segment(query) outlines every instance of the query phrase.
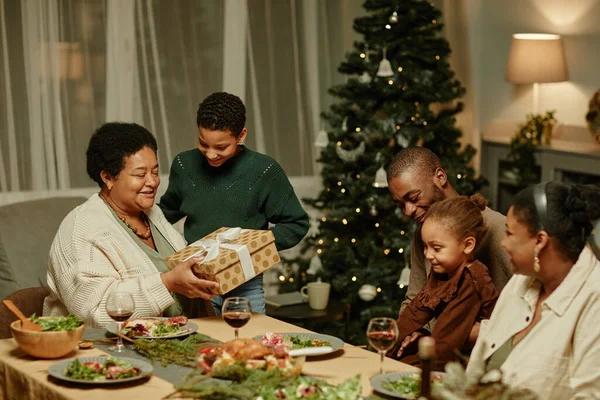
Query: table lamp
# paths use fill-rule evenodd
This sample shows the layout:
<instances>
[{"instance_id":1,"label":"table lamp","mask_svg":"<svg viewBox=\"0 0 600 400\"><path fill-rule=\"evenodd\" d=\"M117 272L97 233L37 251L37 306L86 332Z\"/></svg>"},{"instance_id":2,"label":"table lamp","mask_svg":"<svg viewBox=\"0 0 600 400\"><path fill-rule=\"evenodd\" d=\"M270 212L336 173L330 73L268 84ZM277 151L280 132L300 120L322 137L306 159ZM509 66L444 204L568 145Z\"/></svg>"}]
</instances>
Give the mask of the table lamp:
<instances>
[{"instance_id":1,"label":"table lamp","mask_svg":"<svg viewBox=\"0 0 600 400\"><path fill-rule=\"evenodd\" d=\"M514 34L512 38L505 78L507 82L519 84L529 84L533 83L533 113L539 114L539 83L561 82L568 80L568 71L563 42L559 35L551 34Z\"/></svg>"}]
</instances>

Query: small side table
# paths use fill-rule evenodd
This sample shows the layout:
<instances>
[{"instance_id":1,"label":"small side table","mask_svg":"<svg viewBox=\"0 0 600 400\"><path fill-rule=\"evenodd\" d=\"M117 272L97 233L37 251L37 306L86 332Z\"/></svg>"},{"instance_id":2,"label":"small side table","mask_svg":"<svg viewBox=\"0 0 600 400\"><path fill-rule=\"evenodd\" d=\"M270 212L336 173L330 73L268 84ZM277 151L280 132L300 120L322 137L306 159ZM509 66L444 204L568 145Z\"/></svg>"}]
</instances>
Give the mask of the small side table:
<instances>
[{"instance_id":1,"label":"small side table","mask_svg":"<svg viewBox=\"0 0 600 400\"><path fill-rule=\"evenodd\" d=\"M300 326L306 323L321 323L329 321L336 321L345 320L345 336L344 340L347 341L348 337L348 333L350 312L350 306L340 301L330 299L326 310L314 310L309 307L308 303L286 306L277 307L267 304L266 307L266 314L271 317Z\"/></svg>"}]
</instances>

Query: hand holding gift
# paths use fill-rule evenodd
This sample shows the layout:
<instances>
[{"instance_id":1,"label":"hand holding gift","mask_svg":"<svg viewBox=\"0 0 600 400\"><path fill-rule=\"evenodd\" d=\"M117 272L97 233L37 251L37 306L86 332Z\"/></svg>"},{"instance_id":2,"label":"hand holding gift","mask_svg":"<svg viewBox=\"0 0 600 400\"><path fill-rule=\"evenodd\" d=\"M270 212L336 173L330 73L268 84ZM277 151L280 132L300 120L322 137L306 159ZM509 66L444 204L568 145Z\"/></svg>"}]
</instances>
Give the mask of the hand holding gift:
<instances>
[{"instance_id":1,"label":"hand holding gift","mask_svg":"<svg viewBox=\"0 0 600 400\"><path fill-rule=\"evenodd\" d=\"M196 276L192 270L193 266L202 261L205 257L192 257L187 260L174 266L171 270L161 275L161 278L166 288L171 292L176 292L190 298L201 298L205 300L209 300L215 296L219 287L218 283L213 280L207 279L201 279Z\"/></svg>"}]
</instances>

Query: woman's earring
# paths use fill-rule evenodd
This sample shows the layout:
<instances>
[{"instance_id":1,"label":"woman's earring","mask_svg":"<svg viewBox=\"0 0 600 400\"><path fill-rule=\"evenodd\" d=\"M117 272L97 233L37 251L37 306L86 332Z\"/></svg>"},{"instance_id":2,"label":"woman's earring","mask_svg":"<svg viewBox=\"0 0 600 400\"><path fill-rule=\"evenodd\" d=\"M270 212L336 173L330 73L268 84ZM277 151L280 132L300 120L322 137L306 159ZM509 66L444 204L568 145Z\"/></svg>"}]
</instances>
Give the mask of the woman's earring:
<instances>
[{"instance_id":1,"label":"woman's earring","mask_svg":"<svg viewBox=\"0 0 600 400\"><path fill-rule=\"evenodd\" d=\"M112 189L112 185L107 185L107 189L110 191Z\"/></svg>"},{"instance_id":2,"label":"woman's earring","mask_svg":"<svg viewBox=\"0 0 600 400\"><path fill-rule=\"evenodd\" d=\"M541 268L540 261L538 256L539 254L537 249L535 250L534 251L534 260L533 269L536 273L539 272L540 272Z\"/></svg>"}]
</instances>

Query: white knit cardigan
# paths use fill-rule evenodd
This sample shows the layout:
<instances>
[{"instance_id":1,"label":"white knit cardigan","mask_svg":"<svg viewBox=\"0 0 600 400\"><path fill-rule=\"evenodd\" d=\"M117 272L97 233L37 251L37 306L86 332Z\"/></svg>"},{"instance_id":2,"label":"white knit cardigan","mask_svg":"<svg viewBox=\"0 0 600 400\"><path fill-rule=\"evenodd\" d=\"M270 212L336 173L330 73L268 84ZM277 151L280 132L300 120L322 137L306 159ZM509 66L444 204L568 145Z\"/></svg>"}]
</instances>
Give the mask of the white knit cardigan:
<instances>
[{"instance_id":1,"label":"white knit cardigan","mask_svg":"<svg viewBox=\"0 0 600 400\"><path fill-rule=\"evenodd\" d=\"M87 201L70 212L62 222L51 246L47 279L51 293L44 301L43 315L62 315L73 314L82 318L88 326L103 327L112 320L104 309L108 294L116 290L132 292L135 302L134 317L158 316L175 301L162 282L160 273L150 259L116 219L111 211L98 194L94 194ZM150 220L175 250L183 248L186 244L184 239L168 222L159 208L155 204L147 213Z\"/></svg>"}]
</instances>

